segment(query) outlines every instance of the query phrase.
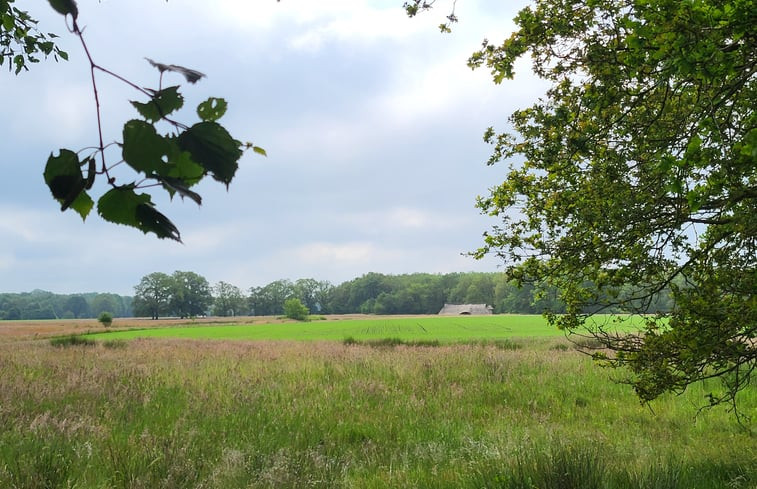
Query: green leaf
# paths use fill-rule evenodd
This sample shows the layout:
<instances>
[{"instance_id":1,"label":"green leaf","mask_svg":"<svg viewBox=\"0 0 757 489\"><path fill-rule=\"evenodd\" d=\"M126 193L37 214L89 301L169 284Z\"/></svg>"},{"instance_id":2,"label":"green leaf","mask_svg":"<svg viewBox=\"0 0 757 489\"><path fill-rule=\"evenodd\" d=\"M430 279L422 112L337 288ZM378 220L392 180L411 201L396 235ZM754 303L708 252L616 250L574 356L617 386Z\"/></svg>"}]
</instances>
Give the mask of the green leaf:
<instances>
[{"instance_id":1,"label":"green leaf","mask_svg":"<svg viewBox=\"0 0 757 489\"><path fill-rule=\"evenodd\" d=\"M156 177L162 183L164 188L169 192L172 197L175 193L179 193L182 198L186 197L191 199L198 205L202 205L202 197L197 193L189 189L189 186L182 180L178 178L166 177Z\"/></svg>"},{"instance_id":2,"label":"green leaf","mask_svg":"<svg viewBox=\"0 0 757 489\"><path fill-rule=\"evenodd\" d=\"M227 109L227 102L222 98L209 97L206 101L199 104L197 108L197 115L204 121L215 121L221 118L225 113Z\"/></svg>"},{"instance_id":3,"label":"green leaf","mask_svg":"<svg viewBox=\"0 0 757 489\"><path fill-rule=\"evenodd\" d=\"M16 67L15 70L15 74L18 75L21 71L21 70L25 68L24 59L22 55L18 55L14 56L13 61Z\"/></svg>"},{"instance_id":4,"label":"green leaf","mask_svg":"<svg viewBox=\"0 0 757 489\"><path fill-rule=\"evenodd\" d=\"M48 0L53 9L64 16L70 14L75 20L78 15L78 9L75 0Z\"/></svg>"},{"instance_id":5,"label":"green leaf","mask_svg":"<svg viewBox=\"0 0 757 489\"><path fill-rule=\"evenodd\" d=\"M61 211L71 207L85 219L93 206L88 204L91 200L84 190L87 184L81 170L81 164L75 152L65 149L61 149L58 156L51 154L47 161L44 173L44 179L55 199L61 203Z\"/></svg>"},{"instance_id":6,"label":"green leaf","mask_svg":"<svg viewBox=\"0 0 757 489\"><path fill-rule=\"evenodd\" d=\"M110 222L134 227L146 233L153 232L160 238L167 238L181 241L179 231L168 218L153 208L149 194L135 194L133 185L113 188L101 197L98 202L98 212L102 218Z\"/></svg>"},{"instance_id":7,"label":"green leaf","mask_svg":"<svg viewBox=\"0 0 757 489\"><path fill-rule=\"evenodd\" d=\"M123 132L123 145L122 154L123 158L130 166L136 170L147 174L152 173L159 173L164 170L165 163L162 158L168 152L168 145L164 137L158 135L153 125L144 121L136 120L130 120L124 125Z\"/></svg>"},{"instance_id":8,"label":"green leaf","mask_svg":"<svg viewBox=\"0 0 757 489\"><path fill-rule=\"evenodd\" d=\"M158 69L162 73L166 71L175 72L183 75L188 82L193 84L205 76L204 74L198 71L186 68L182 66L172 64L168 65L154 61L149 58L145 58L150 64Z\"/></svg>"},{"instance_id":9,"label":"green leaf","mask_svg":"<svg viewBox=\"0 0 757 489\"><path fill-rule=\"evenodd\" d=\"M262 148L257 146L252 146L252 148L254 152L263 156L267 157L267 153L266 153L265 149Z\"/></svg>"},{"instance_id":10,"label":"green leaf","mask_svg":"<svg viewBox=\"0 0 757 489\"><path fill-rule=\"evenodd\" d=\"M205 176L205 169L193 160L188 152L180 149L176 138L170 138L167 157L168 165L168 171L162 175L182 180L187 186L191 186L199 182Z\"/></svg>"},{"instance_id":11,"label":"green leaf","mask_svg":"<svg viewBox=\"0 0 757 489\"><path fill-rule=\"evenodd\" d=\"M14 28L14 20L12 16L3 14L1 17L2 17L2 22L3 26L6 31L12 31Z\"/></svg>"},{"instance_id":12,"label":"green leaf","mask_svg":"<svg viewBox=\"0 0 757 489\"><path fill-rule=\"evenodd\" d=\"M79 213L83 220L88 216L94 206L94 202L92 198L88 195L86 191L81 191L70 205L70 208Z\"/></svg>"},{"instance_id":13,"label":"green leaf","mask_svg":"<svg viewBox=\"0 0 757 489\"><path fill-rule=\"evenodd\" d=\"M136 217L136 209L138 205L150 202L150 196L146 194L136 194L132 186L126 186L113 188L100 197L98 201L98 214L104 219L110 222L136 227L138 227L138 221Z\"/></svg>"},{"instance_id":14,"label":"green leaf","mask_svg":"<svg viewBox=\"0 0 757 489\"><path fill-rule=\"evenodd\" d=\"M79 181L84 182L78 157L75 152L65 149L61 149L58 156L49 155L44 173L45 180L55 199L64 199L77 185Z\"/></svg>"},{"instance_id":15,"label":"green leaf","mask_svg":"<svg viewBox=\"0 0 757 489\"><path fill-rule=\"evenodd\" d=\"M179 86L175 86L166 88L155 93L149 102L143 103L135 101L130 102L145 119L152 122L156 122L182 107L184 102L183 96L178 91Z\"/></svg>"},{"instance_id":16,"label":"green leaf","mask_svg":"<svg viewBox=\"0 0 757 489\"><path fill-rule=\"evenodd\" d=\"M202 166L207 172L212 174L213 178L228 185L233 178L238 166L238 160L243 155L239 141L232 138L225 128L214 122L201 122L188 129L178 137L178 142L181 149L189 152L193 160Z\"/></svg>"},{"instance_id":17,"label":"green leaf","mask_svg":"<svg viewBox=\"0 0 757 489\"><path fill-rule=\"evenodd\" d=\"M162 239L166 238L181 242L179 230L176 227L167 217L155 209L152 205L144 204L137 205L136 214L139 223L139 227L144 233L152 232Z\"/></svg>"}]
</instances>

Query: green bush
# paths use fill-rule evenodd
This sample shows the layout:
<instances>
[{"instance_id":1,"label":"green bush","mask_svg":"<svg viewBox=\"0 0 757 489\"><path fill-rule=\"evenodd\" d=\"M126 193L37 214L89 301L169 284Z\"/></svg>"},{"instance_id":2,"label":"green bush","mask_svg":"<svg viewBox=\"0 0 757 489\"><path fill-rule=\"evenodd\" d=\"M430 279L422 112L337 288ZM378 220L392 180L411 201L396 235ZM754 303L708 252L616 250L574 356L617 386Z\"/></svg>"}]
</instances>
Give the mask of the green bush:
<instances>
[{"instance_id":1,"label":"green bush","mask_svg":"<svg viewBox=\"0 0 757 489\"><path fill-rule=\"evenodd\" d=\"M309 309L297 298L289 298L284 303L284 312L286 317L292 319L302 321L307 320L309 315Z\"/></svg>"},{"instance_id":2,"label":"green bush","mask_svg":"<svg viewBox=\"0 0 757 489\"><path fill-rule=\"evenodd\" d=\"M113 320L113 316L110 312L104 311L98 317L98 321L106 328L111 326Z\"/></svg>"}]
</instances>

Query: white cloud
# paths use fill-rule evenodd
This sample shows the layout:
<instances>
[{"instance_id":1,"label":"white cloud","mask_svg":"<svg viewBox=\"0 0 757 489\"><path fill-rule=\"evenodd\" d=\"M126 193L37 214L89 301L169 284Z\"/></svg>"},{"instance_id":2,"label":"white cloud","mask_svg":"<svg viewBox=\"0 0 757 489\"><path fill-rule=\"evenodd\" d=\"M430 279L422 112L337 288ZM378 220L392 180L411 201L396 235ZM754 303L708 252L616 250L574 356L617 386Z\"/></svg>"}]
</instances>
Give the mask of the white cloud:
<instances>
[{"instance_id":1,"label":"white cloud","mask_svg":"<svg viewBox=\"0 0 757 489\"><path fill-rule=\"evenodd\" d=\"M411 233L418 234L422 233L451 231L469 223L471 216L466 216L451 214L447 212L403 206L359 212L346 212L336 218L346 229L350 229L357 233L365 234L371 236L382 236L387 238L399 233Z\"/></svg>"},{"instance_id":2,"label":"white cloud","mask_svg":"<svg viewBox=\"0 0 757 489\"><path fill-rule=\"evenodd\" d=\"M248 35L253 39L286 25L291 26L292 37L281 40L285 45L297 50L314 51L320 49L327 42L333 40L340 42L372 42L383 39L401 39L425 27L419 22L413 22L406 18L400 2L370 2L354 0L286 0L282 2L251 2L244 0L216 0L209 10L206 2L197 3L202 9L204 16L225 29Z\"/></svg>"},{"instance_id":3,"label":"white cloud","mask_svg":"<svg viewBox=\"0 0 757 489\"><path fill-rule=\"evenodd\" d=\"M398 3L395 8L383 9L372 8L367 5L356 2L350 2L349 6L342 11L334 11L335 17L324 19L312 26L307 26L303 33L296 36L290 40L289 45L296 50L316 51L322 48L325 43L332 41L344 44L349 43L370 43L406 39L424 27L421 23L410 21L404 18L404 13Z\"/></svg>"},{"instance_id":4,"label":"white cloud","mask_svg":"<svg viewBox=\"0 0 757 489\"><path fill-rule=\"evenodd\" d=\"M395 254L382 250L372 243L366 242L332 243L320 242L308 243L287 251L285 254L295 260L310 265L315 264L332 263L349 264L381 261Z\"/></svg>"}]
</instances>

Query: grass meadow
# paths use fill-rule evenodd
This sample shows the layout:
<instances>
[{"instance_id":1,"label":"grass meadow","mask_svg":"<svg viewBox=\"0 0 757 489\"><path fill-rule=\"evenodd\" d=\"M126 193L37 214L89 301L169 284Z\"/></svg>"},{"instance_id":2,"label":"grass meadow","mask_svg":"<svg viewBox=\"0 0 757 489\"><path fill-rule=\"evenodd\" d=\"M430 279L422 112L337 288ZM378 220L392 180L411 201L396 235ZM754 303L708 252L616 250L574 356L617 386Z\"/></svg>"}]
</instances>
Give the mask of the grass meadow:
<instances>
[{"instance_id":1,"label":"grass meadow","mask_svg":"<svg viewBox=\"0 0 757 489\"><path fill-rule=\"evenodd\" d=\"M121 331L91 334L86 337L97 339L174 338L254 340L341 341L350 338L361 340L375 340L394 338L405 341L451 343L461 343L507 339L522 337L535 338L564 336L562 332L548 325L543 316L529 315L493 315L489 316L418 316L397 318L389 317L350 319L329 319L300 322L212 325L187 325L168 328L151 328L147 329L133 328ZM630 329L640 320L636 317L611 327Z\"/></svg>"},{"instance_id":2,"label":"grass meadow","mask_svg":"<svg viewBox=\"0 0 757 489\"><path fill-rule=\"evenodd\" d=\"M623 373L599 368L558 335L513 335L508 342L499 336L471 335L462 342L452 333L438 341L402 333L358 336L354 330L337 332L330 341L195 339L190 338L108 339L69 341L32 340L0 342L0 488L506 488L532 489L697 488L757 488L757 445L754 430L743 429L724 408L697 412L708 390L706 385L696 385L681 396L666 396L649 407L640 406L630 389L615 382ZM742 395L743 408L757 416L757 389L752 387ZM325 321L305 325L279 324L275 328L328 326ZM401 342L378 341L382 337L403 337Z\"/></svg>"}]
</instances>

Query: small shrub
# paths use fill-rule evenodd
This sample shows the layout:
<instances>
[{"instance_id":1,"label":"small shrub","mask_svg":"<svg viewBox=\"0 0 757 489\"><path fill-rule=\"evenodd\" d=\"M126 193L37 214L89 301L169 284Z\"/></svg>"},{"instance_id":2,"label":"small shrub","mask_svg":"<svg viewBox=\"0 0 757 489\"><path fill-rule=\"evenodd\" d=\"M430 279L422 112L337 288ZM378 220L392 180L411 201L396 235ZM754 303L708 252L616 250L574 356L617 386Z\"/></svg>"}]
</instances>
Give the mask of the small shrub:
<instances>
[{"instance_id":1,"label":"small shrub","mask_svg":"<svg viewBox=\"0 0 757 489\"><path fill-rule=\"evenodd\" d=\"M303 321L308 319L309 309L297 298L289 298L284 303L284 312L286 317L294 320Z\"/></svg>"},{"instance_id":2,"label":"small shrub","mask_svg":"<svg viewBox=\"0 0 757 489\"><path fill-rule=\"evenodd\" d=\"M110 327L113 321L113 317L111 313L104 311L98 316L98 320L105 328Z\"/></svg>"},{"instance_id":3,"label":"small shrub","mask_svg":"<svg viewBox=\"0 0 757 489\"><path fill-rule=\"evenodd\" d=\"M569 346L563 343L559 343L554 345L550 348L550 350L559 351L567 351L570 349Z\"/></svg>"},{"instance_id":4,"label":"small shrub","mask_svg":"<svg viewBox=\"0 0 757 489\"><path fill-rule=\"evenodd\" d=\"M94 340L74 335L69 336L53 338L50 340L50 344L55 347L66 348L64 347L81 346L93 346L97 343Z\"/></svg>"},{"instance_id":5,"label":"small shrub","mask_svg":"<svg viewBox=\"0 0 757 489\"><path fill-rule=\"evenodd\" d=\"M402 339L394 337L395 338L386 338L370 340L366 342L369 346L374 347L393 347L404 344L404 342Z\"/></svg>"}]
</instances>

